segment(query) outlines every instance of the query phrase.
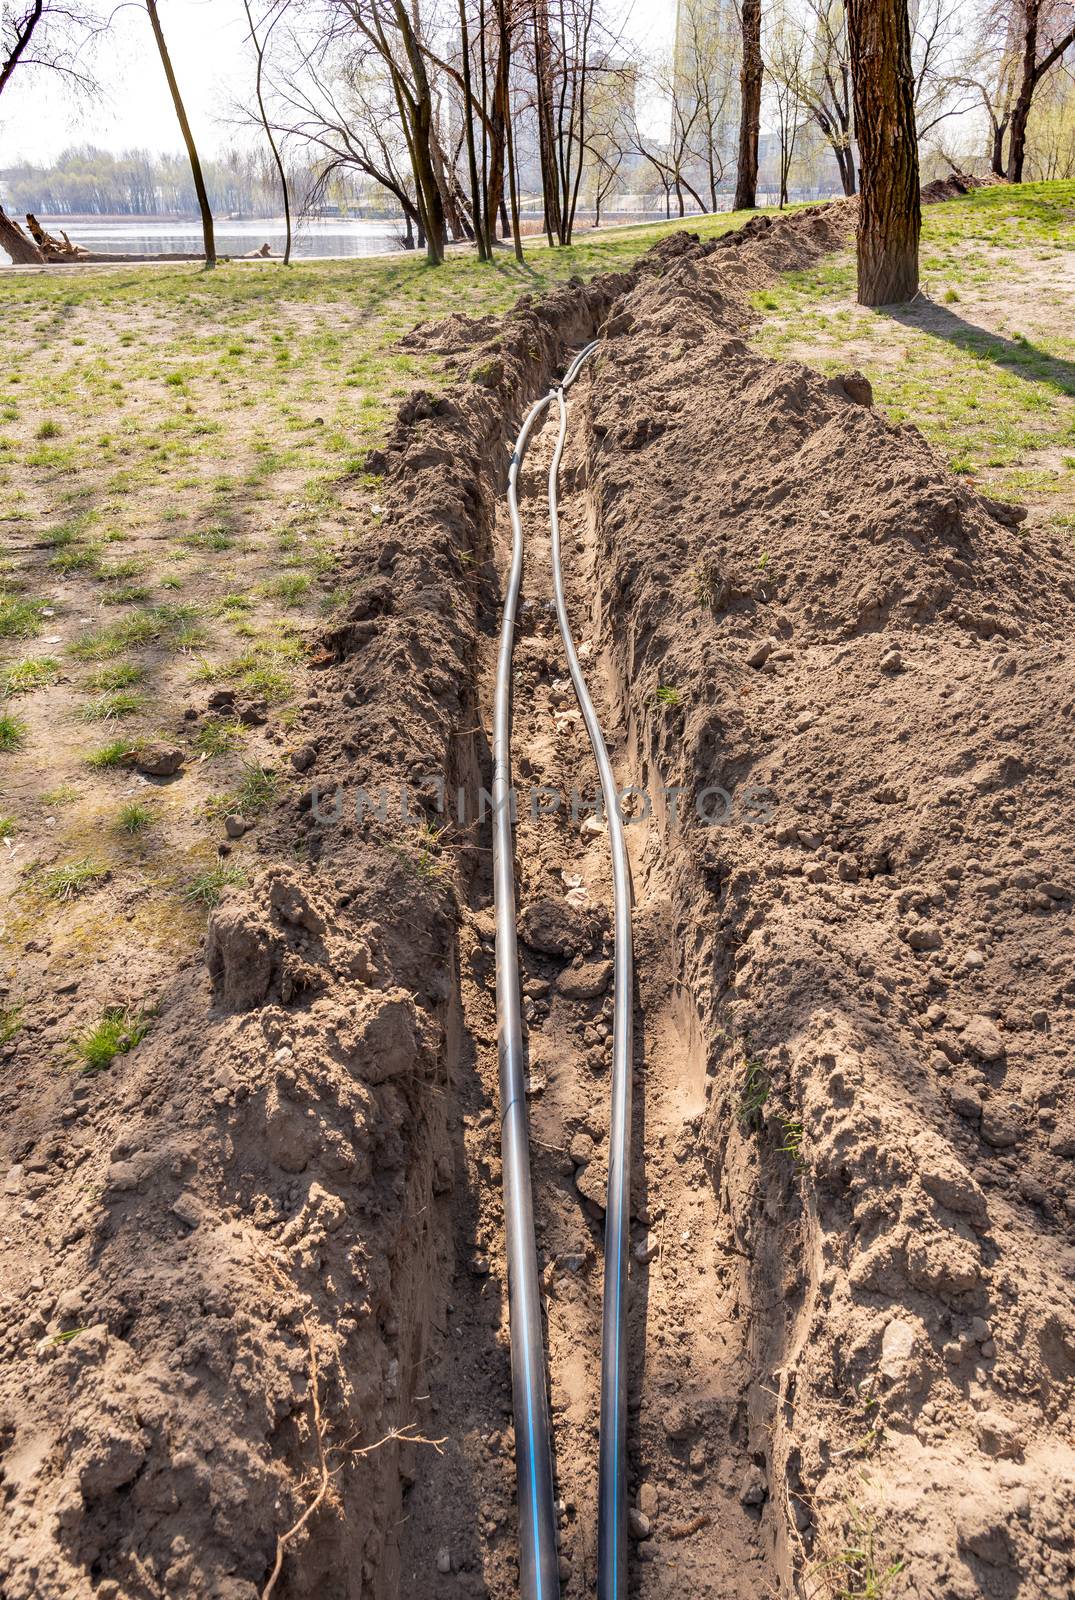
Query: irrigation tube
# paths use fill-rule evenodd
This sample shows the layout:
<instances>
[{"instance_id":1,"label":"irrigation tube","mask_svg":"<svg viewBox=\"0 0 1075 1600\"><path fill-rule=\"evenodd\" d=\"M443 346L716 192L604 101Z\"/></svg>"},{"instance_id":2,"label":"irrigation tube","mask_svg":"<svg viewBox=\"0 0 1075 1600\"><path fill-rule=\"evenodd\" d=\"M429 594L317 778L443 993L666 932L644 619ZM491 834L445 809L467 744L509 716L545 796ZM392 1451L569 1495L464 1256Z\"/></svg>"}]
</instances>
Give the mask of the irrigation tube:
<instances>
[{"instance_id":1,"label":"irrigation tube","mask_svg":"<svg viewBox=\"0 0 1075 1600\"><path fill-rule=\"evenodd\" d=\"M578 353L559 385L532 407L521 428L509 465L508 502L512 536L512 555L500 633L494 702L492 797L498 1041L512 1373L520 1534L520 1590L523 1600L558 1600L560 1590L551 1442L530 1174L516 918L510 752L512 654L525 548L517 495L521 465L534 424L554 401L559 408L559 434L549 474L549 500L555 603L570 674L598 767L613 863L615 942L613 1065L606 1223L599 1459L598 1600L623 1600L626 1572L626 1331L631 1109L633 971L630 872L614 774L572 637L563 589L558 508L558 476L568 423L564 396L597 342Z\"/></svg>"},{"instance_id":2,"label":"irrigation tube","mask_svg":"<svg viewBox=\"0 0 1075 1600\"><path fill-rule=\"evenodd\" d=\"M625 1591L627 1543L626 1474L627 1356L627 1282L629 1243L633 1030L633 954L630 869L616 783L604 738L580 665L571 632L563 585L558 507L558 473L568 427L564 392L596 345L592 343L579 354L556 393L560 418L559 435L549 474L549 500L555 604L570 674L598 768L613 866L615 952L613 1054L603 1300L598 1505L598 1600L619 1600Z\"/></svg>"},{"instance_id":3,"label":"irrigation tube","mask_svg":"<svg viewBox=\"0 0 1075 1600\"><path fill-rule=\"evenodd\" d=\"M551 391L526 415L509 466L508 499L512 533L512 559L501 624L494 703L492 785L496 977L503 1180L507 1245L512 1374L520 1534L520 1590L523 1600L558 1600L560 1592L550 1431L529 1158L515 900L510 758L511 674L516 613L523 568L523 538L517 495L519 470L530 432L555 395Z\"/></svg>"}]
</instances>

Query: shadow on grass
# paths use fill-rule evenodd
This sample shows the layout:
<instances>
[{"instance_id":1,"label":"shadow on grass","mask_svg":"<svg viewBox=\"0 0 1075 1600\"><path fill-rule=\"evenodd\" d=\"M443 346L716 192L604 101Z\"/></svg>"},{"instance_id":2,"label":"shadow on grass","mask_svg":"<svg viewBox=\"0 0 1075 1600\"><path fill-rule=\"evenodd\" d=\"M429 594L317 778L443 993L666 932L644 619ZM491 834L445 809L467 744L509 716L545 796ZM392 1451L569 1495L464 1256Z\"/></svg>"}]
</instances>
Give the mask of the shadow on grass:
<instances>
[{"instance_id":1,"label":"shadow on grass","mask_svg":"<svg viewBox=\"0 0 1075 1600\"><path fill-rule=\"evenodd\" d=\"M924 297L906 305L878 307L878 312L904 325L943 340L977 359L990 361L1023 380L1047 385L1062 394L1075 397L1075 363L1057 357L1021 338L1009 339L970 323L944 307Z\"/></svg>"}]
</instances>

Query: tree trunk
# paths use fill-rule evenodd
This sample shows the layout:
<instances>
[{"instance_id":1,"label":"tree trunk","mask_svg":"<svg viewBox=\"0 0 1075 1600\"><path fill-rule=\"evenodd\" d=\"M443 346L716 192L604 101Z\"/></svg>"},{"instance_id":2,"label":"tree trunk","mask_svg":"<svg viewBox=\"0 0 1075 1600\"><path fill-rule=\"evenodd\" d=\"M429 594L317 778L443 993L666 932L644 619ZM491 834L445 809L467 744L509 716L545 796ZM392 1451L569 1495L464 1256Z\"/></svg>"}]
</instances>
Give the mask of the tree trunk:
<instances>
[{"instance_id":1,"label":"tree trunk","mask_svg":"<svg viewBox=\"0 0 1075 1600\"><path fill-rule=\"evenodd\" d=\"M914 91L907 0L847 0L847 18L854 87L855 120L860 153L861 191L858 236L858 301L871 306L908 301L918 289L918 248L921 222L918 161L914 109Z\"/></svg>"},{"instance_id":2,"label":"tree trunk","mask_svg":"<svg viewBox=\"0 0 1075 1600\"><path fill-rule=\"evenodd\" d=\"M533 13L534 27L535 71L539 133L539 150L545 210L545 229L549 245L563 244L563 221L560 199L560 184L553 124L551 47L546 6L548 0L535 0Z\"/></svg>"},{"instance_id":3,"label":"tree trunk","mask_svg":"<svg viewBox=\"0 0 1075 1600\"><path fill-rule=\"evenodd\" d=\"M838 151L837 156L838 167L845 196L850 197L854 196L856 192L856 173L853 152L849 146Z\"/></svg>"},{"instance_id":4,"label":"tree trunk","mask_svg":"<svg viewBox=\"0 0 1075 1600\"><path fill-rule=\"evenodd\" d=\"M39 247L23 230L19 224L7 216L0 206L0 247L8 254L15 265L45 265L45 259Z\"/></svg>"},{"instance_id":5,"label":"tree trunk","mask_svg":"<svg viewBox=\"0 0 1075 1600\"><path fill-rule=\"evenodd\" d=\"M741 113L737 177L734 210L752 209L756 206L761 98L763 70L761 47L761 0L742 0L741 13L742 23Z\"/></svg>"},{"instance_id":6,"label":"tree trunk","mask_svg":"<svg viewBox=\"0 0 1075 1600\"><path fill-rule=\"evenodd\" d=\"M1040 0L1021 0L1024 28L1022 75L1018 93L1011 113L1008 158L1006 175L1011 182L1021 182L1025 157L1026 132L1036 80L1038 28Z\"/></svg>"},{"instance_id":7,"label":"tree trunk","mask_svg":"<svg viewBox=\"0 0 1075 1600\"><path fill-rule=\"evenodd\" d=\"M1003 145L1009 118L1005 117L999 121L995 120L993 126L991 160L991 170L994 175L1001 178L1005 177L1005 170L1003 156Z\"/></svg>"},{"instance_id":8,"label":"tree trunk","mask_svg":"<svg viewBox=\"0 0 1075 1600\"><path fill-rule=\"evenodd\" d=\"M407 9L402 0L392 0L395 24L403 43L413 82L413 93L394 63L392 52L378 17L378 47L389 68L406 138L418 199L428 261L430 265L443 265L445 249L445 207L443 191L438 181L432 96L424 58Z\"/></svg>"},{"instance_id":9,"label":"tree trunk","mask_svg":"<svg viewBox=\"0 0 1075 1600\"><path fill-rule=\"evenodd\" d=\"M202 223L206 268L211 269L216 266L216 254L212 214L198 154L158 17L156 0L146 0L147 10L190 163Z\"/></svg>"},{"instance_id":10,"label":"tree trunk","mask_svg":"<svg viewBox=\"0 0 1075 1600\"><path fill-rule=\"evenodd\" d=\"M0 94L11 79L22 55L28 46L35 29L42 18L45 0L36 0L21 20L14 25L14 39L10 54L0 67Z\"/></svg>"},{"instance_id":11,"label":"tree trunk","mask_svg":"<svg viewBox=\"0 0 1075 1600\"><path fill-rule=\"evenodd\" d=\"M510 88L510 58L511 28L507 11L507 0L497 0L497 25L500 59L504 66L503 85L503 104L502 108L513 241L515 257L520 264L525 260L520 228L518 176L515 157Z\"/></svg>"},{"instance_id":12,"label":"tree trunk","mask_svg":"<svg viewBox=\"0 0 1075 1600\"><path fill-rule=\"evenodd\" d=\"M474 135L472 101L472 80L469 33L466 15L466 0L459 0L458 8L460 25L463 81L463 114L471 191L473 224L478 257L481 262L491 259L491 252L483 224L482 194L479 180Z\"/></svg>"}]
</instances>

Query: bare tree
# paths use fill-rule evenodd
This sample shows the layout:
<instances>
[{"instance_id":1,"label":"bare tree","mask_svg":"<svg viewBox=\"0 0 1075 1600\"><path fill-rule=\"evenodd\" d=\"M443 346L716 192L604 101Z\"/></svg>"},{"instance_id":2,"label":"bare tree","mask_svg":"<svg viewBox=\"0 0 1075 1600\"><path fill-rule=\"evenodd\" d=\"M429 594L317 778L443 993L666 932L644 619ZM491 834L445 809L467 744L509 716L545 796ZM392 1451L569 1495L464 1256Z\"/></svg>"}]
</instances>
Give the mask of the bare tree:
<instances>
[{"instance_id":1,"label":"bare tree","mask_svg":"<svg viewBox=\"0 0 1075 1600\"><path fill-rule=\"evenodd\" d=\"M756 206L763 65L761 43L761 0L739 0L742 41L740 81L740 133L734 210L752 209Z\"/></svg>"},{"instance_id":2,"label":"bare tree","mask_svg":"<svg viewBox=\"0 0 1075 1600\"><path fill-rule=\"evenodd\" d=\"M486 163L484 138L483 143L483 184L479 180L472 110L474 98L472 86L471 52L465 0L458 0L464 98L462 109L462 120L465 131L471 187L473 228L479 260L492 260L492 234L486 230L488 209L483 220L483 189ZM480 32L481 55L484 75L484 28Z\"/></svg>"},{"instance_id":3,"label":"bare tree","mask_svg":"<svg viewBox=\"0 0 1075 1600\"><path fill-rule=\"evenodd\" d=\"M1042 81L1075 42L1074 7L1062 0L1017 0L1012 9L1020 45L1017 87L1011 111L1006 175L1011 182L1022 182L1026 153L1027 129L1034 97Z\"/></svg>"},{"instance_id":4,"label":"bare tree","mask_svg":"<svg viewBox=\"0 0 1075 1600\"><path fill-rule=\"evenodd\" d=\"M379 54L363 44L343 49L339 40L329 44L322 40L314 51L298 51L273 86L279 116L274 130L289 140L311 145L320 155L316 179L303 204L308 209L317 203L340 174L356 173L381 187L396 200L405 219L407 248L425 247L424 220L417 201L409 150L392 84Z\"/></svg>"},{"instance_id":5,"label":"bare tree","mask_svg":"<svg viewBox=\"0 0 1075 1600\"><path fill-rule=\"evenodd\" d=\"M284 266L290 265L292 245L292 227L290 197L287 175L280 149L267 113L263 90L263 83L266 52L272 31L288 7L289 0L273 0L263 20L264 33L259 37L252 13L250 0L242 0L256 57L255 89L260 118L279 176L285 222L285 236Z\"/></svg>"},{"instance_id":6,"label":"bare tree","mask_svg":"<svg viewBox=\"0 0 1075 1600\"><path fill-rule=\"evenodd\" d=\"M945 120L968 111L974 102L974 95L953 76L953 62L966 26L966 0L921 0L912 10L912 62L914 74L915 117L919 146Z\"/></svg>"},{"instance_id":7,"label":"bare tree","mask_svg":"<svg viewBox=\"0 0 1075 1600\"><path fill-rule=\"evenodd\" d=\"M686 143L692 166L700 167L704 173L710 209L715 211L731 148L731 101L734 78L734 64L740 30L723 7L714 8L709 0L683 0L678 10L673 69L674 74L672 123L682 129L689 121Z\"/></svg>"},{"instance_id":8,"label":"bare tree","mask_svg":"<svg viewBox=\"0 0 1075 1600\"><path fill-rule=\"evenodd\" d=\"M918 289L918 248L921 223L917 142L914 117L914 85L907 0L847 0L847 18L854 87L855 122L859 142L862 183L858 233L858 300L866 306L908 301Z\"/></svg>"},{"instance_id":9,"label":"bare tree","mask_svg":"<svg viewBox=\"0 0 1075 1600\"><path fill-rule=\"evenodd\" d=\"M197 150L159 19L156 0L146 0L147 9L158 50L190 163L202 222L206 270L216 267L216 254L213 219L208 195Z\"/></svg>"},{"instance_id":10,"label":"bare tree","mask_svg":"<svg viewBox=\"0 0 1075 1600\"><path fill-rule=\"evenodd\" d=\"M844 193L851 196L856 191L856 171L852 146L853 96L844 0L806 0L803 10L805 36L801 52L794 52L787 64L789 70L783 79L833 152ZM771 70L776 70L779 62L771 60Z\"/></svg>"},{"instance_id":11,"label":"bare tree","mask_svg":"<svg viewBox=\"0 0 1075 1600\"><path fill-rule=\"evenodd\" d=\"M606 26L597 0L530 0L532 64L547 238L562 246L571 242L586 155L592 100L600 85L611 79L633 84L635 71L625 55L619 35Z\"/></svg>"},{"instance_id":12,"label":"bare tree","mask_svg":"<svg viewBox=\"0 0 1075 1600\"><path fill-rule=\"evenodd\" d=\"M97 13L77 0L4 0L0 7L0 96L11 83L17 70L43 69L59 74L70 88L89 93L95 92L97 85L85 61L86 52L104 25Z\"/></svg>"},{"instance_id":13,"label":"bare tree","mask_svg":"<svg viewBox=\"0 0 1075 1600\"><path fill-rule=\"evenodd\" d=\"M1075 7L1067 0L986 0L958 73L953 76L952 83L975 94L988 118L990 134L990 162L993 173L1014 182L1021 182L1027 154L1027 134L1034 102L1043 84L1060 65L1067 51L1075 44Z\"/></svg>"},{"instance_id":14,"label":"bare tree","mask_svg":"<svg viewBox=\"0 0 1075 1600\"><path fill-rule=\"evenodd\" d=\"M804 30L790 13L786 4L781 4L770 20L766 35L766 62L773 106L776 114L779 149L779 204L781 209L788 203L790 174L800 127L800 103L796 86L803 81L806 38Z\"/></svg>"},{"instance_id":15,"label":"bare tree","mask_svg":"<svg viewBox=\"0 0 1075 1600\"><path fill-rule=\"evenodd\" d=\"M685 215L685 193L692 197L702 212L706 209L704 200L690 180L689 174L695 161L696 131L700 117L700 108L685 74L677 70L675 60L661 62L651 70L650 82L668 108L668 134L663 140L642 130L636 113L632 113L628 128L628 149L653 168L664 190L667 214L671 215L671 196L675 195L679 217Z\"/></svg>"},{"instance_id":16,"label":"bare tree","mask_svg":"<svg viewBox=\"0 0 1075 1600\"><path fill-rule=\"evenodd\" d=\"M404 0L328 0L328 10L335 20L325 43L357 35L379 56L390 83L413 174L415 198L430 265L443 263L446 239L446 201L440 178L443 174L442 154L437 147L433 90L421 33L421 19L418 7L409 8Z\"/></svg>"}]
</instances>

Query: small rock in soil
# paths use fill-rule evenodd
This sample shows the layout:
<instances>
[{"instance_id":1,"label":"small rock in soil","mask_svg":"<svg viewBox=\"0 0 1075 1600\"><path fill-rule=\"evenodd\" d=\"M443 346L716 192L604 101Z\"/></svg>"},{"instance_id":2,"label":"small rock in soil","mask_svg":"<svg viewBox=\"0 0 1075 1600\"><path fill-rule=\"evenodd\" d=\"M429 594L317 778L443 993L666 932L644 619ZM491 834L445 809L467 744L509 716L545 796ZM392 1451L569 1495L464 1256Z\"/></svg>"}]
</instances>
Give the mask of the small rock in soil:
<instances>
[{"instance_id":1,"label":"small rock in soil","mask_svg":"<svg viewBox=\"0 0 1075 1600\"><path fill-rule=\"evenodd\" d=\"M883 1375L894 1380L901 1377L905 1364L913 1353L915 1341L915 1331L909 1323L900 1319L893 1319L886 1326L882 1340L880 1368Z\"/></svg>"},{"instance_id":2,"label":"small rock in soil","mask_svg":"<svg viewBox=\"0 0 1075 1600\"><path fill-rule=\"evenodd\" d=\"M994 1148L1003 1149L1014 1145L1018 1142L1020 1131L1017 1123L1001 1110L987 1103L983 1109L981 1121L981 1135L984 1141Z\"/></svg>"},{"instance_id":3,"label":"small rock in soil","mask_svg":"<svg viewBox=\"0 0 1075 1600\"><path fill-rule=\"evenodd\" d=\"M134 754L134 765L139 772L151 776L172 776L182 768L184 759L183 751L178 747L162 743L154 743L141 748Z\"/></svg>"},{"instance_id":4,"label":"small rock in soil","mask_svg":"<svg viewBox=\"0 0 1075 1600\"><path fill-rule=\"evenodd\" d=\"M765 1477L761 1469L754 1465L746 1472L740 1486L739 1497L742 1504L748 1506L754 1506L761 1505L767 1497L767 1485Z\"/></svg>"},{"instance_id":5,"label":"small rock in soil","mask_svg":"<svg viewBox=\"0 0 1075 1600\"><path fill-rule=\"evenodd\" d=\"M652 1530L649 1517L640 1510L633 1508L629 1510L628 1518L629 1536L636 1541L642 1541L650 1538Z\"/></svg>"},{"instance_id":6,"label":"small rock in soil","mask_svg":"<svg viewBox=\"0 0 1075 1600\"><path fill-rule=\"evenodd\" d=\"M988 1063L1002 1059L1005 1053L1005 1042L999 1031L989 1018L982 1015L974 1015L963 1030L962 1041L965 1047L974 1055Z\"/></svg>"}]
</instances>

